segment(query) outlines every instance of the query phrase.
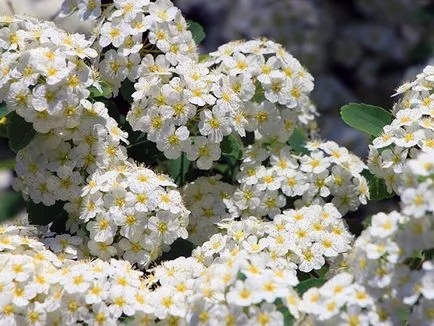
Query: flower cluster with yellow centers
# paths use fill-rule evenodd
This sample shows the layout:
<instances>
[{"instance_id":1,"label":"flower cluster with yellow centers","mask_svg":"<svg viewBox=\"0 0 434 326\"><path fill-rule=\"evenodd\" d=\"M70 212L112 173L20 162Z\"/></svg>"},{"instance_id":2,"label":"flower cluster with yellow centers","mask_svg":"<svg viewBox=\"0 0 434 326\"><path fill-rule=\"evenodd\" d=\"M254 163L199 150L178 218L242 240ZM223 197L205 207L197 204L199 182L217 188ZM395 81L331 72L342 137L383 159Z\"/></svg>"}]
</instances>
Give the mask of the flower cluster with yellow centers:
<instances>
[{"instance_id":1,"label":"flower cluster with yellow centers","mask_svg":"<svg viewBox=\"0 0 434 326\"><path fill-rule=\"evenodd\" d=\"M382 134L375 138L370 148L369 161L369 168L378 176L384 179L388 188L389 192L393 191L397 192L400 183L399 178L403 171L403 167L407 159L413 158L420 152L427 152L434 149L434 66L428 65L412 82L407 82L398 88L396 95L401 95L399 101L394 105L393 112L393 120L390 125L384 126Z\"/></svg>"},{"instance_id":2,"label":"flower cluster with yellow centers","mask_svg":"<svg viewBox=\"0 0 434 326\"><path fill-rule=\"evenodd\" d=\"M86 39L84 35L78 34L69 34L58 28L51 22L42 22L28 18L15 18L8 20L0 21L0 69L1 73L0 92L0 101L5 102L8 112L15 112L28 122L32 123L35 130L40 133L46 133L55 129L76 128L79 124L84 108L79 105L80 101L89 97L91 86L99 88L99 83L95 77L94 68L88 63L97 56L97 51L91 48L92 42Z\"/></svg>"},{"instance_id":3,"label":"flower cluster with yellow centers","mask_svg":"<svg viewBox=\"0 0 434 326\"><path fill-rule=\"evenodd\" d=\"M149 312L153 310L148 301L149 291L140 271L133 270L128 262L111 259L108 263L100 260L88 261L74 261L66 259L60 259L50 251L45 249L44 245L36 240L18 235L16 229L12 227L0 231L0 262L2 267L0 273L1 294L0 301L0 325L46 325L51 324L74 325L81 323L96 325L115 325L129 317L134 322L138 322Z\"/></svg>"},{"instance_id":4,"label":"flower cluster with yellow centers","mask_svg":"<svg viewBox=\"0 0 434 326\"><path fill-rule=\"evenodd\" d=\"M135 83L138 78L151 72L164 74L169 67L173 67L187 58L198 58L197 47L193 39L192 34L188 29L188 25L181 12L170 0L114 0L112 5L104 10L97 10L102 14L98 19L98 25L96 33L96 42L95 47L100 49L101 55L99 59L98 68L102 79L110 84L115 94L117 94L124 81L128 80ZM68 13L68 9L65 5L64 15ZM72 12L81 8L72 7ZM93 20L84 16L84 20Z\"/></svg>"},{"instance_id":5,"label":"flower cluster with yellow centers","mask_svg":"<svg viewBox=\"0 0 434 326\"><path fill-rule=\"evenodd\" d=\"M361 174L366 167L361 160L346 149L331 141L323 142L314 141L308 142L306 154L295 154L291 147L283 144L254 144L249 147L245 154L238 179L240 186L234 193L228 206L233 217L254 215L273 217L287 207L291 200L296 208L312 204L322 205L327 202L332 202L342 214L356 210L360 204L366 204L369 196L369 191L366 179Z\"/></svg>"},{"instance_id":6,"label":"flower cluster with yellow centers","mask_svg":"<svg viewBox=\"0 0 434 326\"><path fill-rule=\"evenodd\" d=\"M295 210L288 210L275 216L274 220L263 222L255 218L248 217L239 221L225 220L218 224L225 232L214 235L199 248L193 251L193 257L200 258L206 262L208 258L217 255L221 256L236 255L246 253L253 256L258 256L258 259L264 259L274 266L285 269L294 270L298 269L303 272L308 272L319 269L324 265L326 260L333 261L341 254L349 250L352 237L340 213L332 204L328 203L323 206L314 205Z\"/></svg>"},{"instance_id":7,"label":"flower cluster with yellow centers","mask_svg":"<svg viewBox=\"0 0 434 326\"><path fill-rule=\"evenodd\" d=\"M143 268L147 266L178 238L188 238L187 228L189 211L184 207L180 193L175 189L176 185L167 177L163 175L158 175L149 169L130 163L95 173L88 179L88 184L83 189L83 195L78 222L80 228L88 231L90 240L87 244L91 254L106 260L116 255Z\"/></svg>"},{"instance_id":8,"label":"flower cluster with yellow centers","mask_svg":"<svg viewBox=\"0 0 434 326\"><path fill-rule=\"evenodd\" d=\"M156 142L158 149L171 159L178 158L184 151L190 161L197 161L198 169L210 169L215 161L219 159L221 154L220 145L225 136L232 134L245 137L247 132L257 132L266 137L286 142L296 126L301 126L305 128L314 117L316 111L308 96L313 88L313 77L280 45L270 40L255 40L247 42L237 42L226 44L213 53L204 62L187 58L172 68L163 54L154 59L149 54L142 62L145 66L135 87L133 108L126 117L134 129L147 133L147 139Z\"/></svg>"},{"instance_id":9,"label":"flower cluster with yellow centers","mask_svg":"<svg viewBox=\"0 0 434 326\"><path fill-rule=\"evenodd\" d=\"M434 170L434 151L422 153L415 159L408 160L403 169L404 181L401 182L398 190L401 196L401 212L379 213L372 216L371 224L355 241L353 250L345 257L347 266L346 271L337 275L320 288L313 288L303 296L302 307L312 321L335 325L343 323L362 325L397 325L406 321L412 325L428 325L434 323L434 261L432 257L432 249L434 245L434 184L433 180Z\"/></svg>"},{"instance_id":10,"label":"flower cluster with yellow centers","mask_svg":"<svg viewBox=\"0 0 434 326\"><path fill-rule=\"evenodd\" d=\"M71 215L77 216L80 202L82 188L86 183L86 178L90 175L109 166L123 163L127 158L126 149L120 145L121 141L126 142L127 134L119 128L116 121L108 115L107 109L103 103L99 102L92 104L86 100L79 104L83 110L79 125L75 127L51 132L47 134L38 134L28 146L18 152L17 157L16 169L17 177L14 181L14 188L22 193L25 198L35 203L41 203L47 206L51 206L58 202L66 202L65 207Z\"/></svg>"},{"instance_id":11,"label":"flower cluster with yellow centers","mask_svg":"<svg viewBox=\"0 0 434 326\"><path fill-rule=\"evenodd\" d=\"M186 206L190 210L189 224L187 229L189 235L188 240L197 245L201 245L205 241L209 240L210 236L218 232L218 226L215 224L222 220L231 216L228 214L226 204L230 197L235 187L227 183L221 181L216 177L199 177L192 182L185 185L182 189L181 194Z\"/></svg>"},{"instance_id":12,"label":"flower cluster with yellow centers","mask_svg":"<svg viewBox=\"0 0 434 326\"><path fill-rule=\"evenodd\" d=\"M215 234L205 243L193 250L191 258L180 258L170 262L166 262L154 269L154 283L160 282L162 286L159 291L163 294L161 300L162 309L159 318L165 318L169 315L181 320L180 312L185 311L184 317L190 324L207 325L213 322L220 324L228 323L235 325L284 325L284 315L282 309L297 319L301 318L300 298L294 287L298 284L297 270L308 272L314 269L319 269L325 264L325 258L331 262L350 248L349 244L352 239L345 226L338 211L329 203L323 207L316 205L296 211L290 211L276 217L274 221L264 222L253 217L246 218L239 221L226 220L218 224L224 231Z\"/></svg>"}]
</instances>

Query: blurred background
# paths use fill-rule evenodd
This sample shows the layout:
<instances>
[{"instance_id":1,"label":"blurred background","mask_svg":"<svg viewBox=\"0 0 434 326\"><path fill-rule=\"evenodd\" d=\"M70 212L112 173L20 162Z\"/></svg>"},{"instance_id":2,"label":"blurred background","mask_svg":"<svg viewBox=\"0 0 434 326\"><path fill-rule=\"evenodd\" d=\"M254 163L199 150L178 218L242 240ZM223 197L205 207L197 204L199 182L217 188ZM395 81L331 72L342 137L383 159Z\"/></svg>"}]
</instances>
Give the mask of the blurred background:
<instances>
[{"instance_id":1,"label":"blurred background","mask_svg":"<svg viewBox=\"0 0 434 326\"><path fill-rule=\"evenodd\" d=\"M434 0L209 0L174 0L175 4L180 7L186 17L201 24L205 29L206 37L200 49L204 53L215 50L218 46L231 40L252 38L264 36L281 43L308 69L315 78L314 100L321 115L318 121L323 139L331 139L362 156L366 156L368 139L362 134L347 127L340 121L339 110L342 105L351 102L362 102L381 106L389 110L393 104L392 93L403 81L412 79L421 68L430 62L434 62ZM79 21L75 16L57 20L56 16L63 0L0 0L0 15L25 14L55 21L59 25L69 31L88 33L92 27ZM0 138L0 185L0 189L7 189L11 174L7 171L13 164L13 153L8 150L6 141ZM0 196L0 215L2 210L2 206L5 190Z\"/></svg>"}]
</instances>

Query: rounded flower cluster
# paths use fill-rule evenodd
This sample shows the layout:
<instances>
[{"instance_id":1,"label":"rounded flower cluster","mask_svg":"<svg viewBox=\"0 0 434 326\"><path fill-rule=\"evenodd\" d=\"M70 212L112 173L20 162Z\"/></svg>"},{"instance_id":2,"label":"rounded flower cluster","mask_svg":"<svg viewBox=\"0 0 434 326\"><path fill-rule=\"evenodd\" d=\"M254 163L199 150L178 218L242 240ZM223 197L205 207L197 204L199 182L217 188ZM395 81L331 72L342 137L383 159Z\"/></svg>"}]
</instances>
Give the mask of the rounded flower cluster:
<instances>
[{"instance_id":1,"label":"rounded flower cluster","mask_svg":"<svg viewBox=\"0 0 434 326\"><path fill-rule=\"evenodd\" d=\"M227 324L234 325L244 325L249 322L253 325L259 324L266 325L283 325L284 318L275 302L279 298L282 302L282 308L289 308L293 315L297 316L297 305L299 297L293 287L298 284L294 264L288 265L275 260L270 256L265 248L260 252L245 249L238 245L220 244L221 252L210 251L210 243L208 242L193 252L193 257L186 258L181 257L172 261L164 262L152 270L151 284L160 284L152 294L158 308L154 314L160 319L180 323L185 322L191 325ZM237 230L241 227L251 232L262 230L264 226L259 220L252 218L237 222ZM227 235L217 234L211 239L221 239Z\"/></svg>"},{"instance_id":2,"label":"rounded flower cluster","mask_svg":"<svg viewBox=\"0 0 434 326\"><path fill-rule=\"evenodd\" d=\"M41 22L27 18L23 19L13 18L1 21L0 38L1 59L0 64L1 77L0 86L0 101L6 102L8 112L15 112L33 125L34 129L40 133L46 133L57 128L73 128L79 125L81 115L84 109L80 104L80 100L88 98L90 94L89 88L92 86L96 88L100 87L94 70L88 62L97 56L97 52L90 47L92 43L80 34L69 34L58 28L51 22Z\"/></svg>"},{"instance_id":3,"label":"rounded flower cluster","mask_svg":"<svg viewBox=\"0 0 434 326\"><path fill-rule=\"evenodd\" d=\"M45 249L43 244L36 240L18 235L15 228L11 227L3 230L0 234L0 261L2 268L0 274L1 293L0 302L0 324L5 325L73 325L83 322L90 325L114 325L129 318L138 323L147 310L151 309L147 300L149 292L140 272L132 269L128 262L111 259L110 263L99 260L89 261L82 261L60 260L52 252Z\"/></svg>"},{"instance_id":4,"label":"rounded flower cluster","mask_svg":"<svg viewBox=\"0 0 434 326\"><path fill-rule=\"evenodd\" d=\"M88 180L88 185L83 188L83 195L78 224L89 232L89 239L88 245L91 254L106 260L113 256L117 255L132 263L144 267L157 258L167 246L171 244L178 238L188 238L187 228L189 211L184 207L180 193L174 189L176 185L166 176L156 174L151 170L131 164L126 164L115 169L95 172Z\"/></svg>"},{"instance_id":5,"label":"rounded flower cluster","mask_svg":"<svg viewBox=\"0 0 434 326\"><path fill-rule=\"evenodd\" d=\"M407 159L414 157L420 152L426 152L434 149L434 66L426 66L422 73L418 74L414 81L406 83L399 87L396 94L403 94L402 98L394 105L393 111L394 119L390 125L386 125L383 129L383 133L373 140L373 144L370 148L369 161L369 167L375 174L384 179L388 188L389 192L398 191L399 181L398 176L402 174L404 165Z\"/></svg>"},{"instance_id":6,"label":"rounded flower cluster","mask_svg":"<svg viewBox=\"0 0 434 326\"><path fill-rule=\"evenodd\" d=\"M264 145L251 145L246 152L238 177L241 186L234 192L229 207L231 214L236 217L252 215L273 217L293 202L296 208L314 203L321 205L327 202L332 202L339 210L343 214L351 210L356 210L360 204L366 204L369 193L366 179L360 174L367 166L357 157L344 148L331 141L323 142L312 141L306 145L307 154L295 154L290 146L280 144Z\"/></svg>"},{"instance_id":7,"label":"rounded flower cluster","mask_svg":"<svg viewBox=\"0 0 434 326\"><path fill-rule=\"evenodd\" d=\"M119 128L116 121L110 117L104 104L100 102L91 103L85 99L75 107L82 112L79 125L66 129L58 129L46 134L39 134L25 148L18 152L16 167L17 177L14 183L15 189L21 191L26 199L49 206L59 201L68 203L65 207L71 215L77 215L81 199L81 192L87 177L98 170L122 163L127 159L126 149L119 145L121 141L125 142L128 135Z\"/></svg>"},{"instance_id":8,"label":"rounded flower cluster","mask_svg":"<svg viewBox=\"0 0 434 326\"><path fill-rule=\"evenodd\" d=\"M218 226L225 229L227 234L215 234L199 248L193 252L193 257L201 257L202 260L217 254L224 255L231 251L235 254L245 251L251 255L261 256L277 267L292 270L298 269L303 272L309 272L314 269L320 269L325 263L325 259L332 261L342 253L348 251L352 236L348 231L340 212L330 203L323 206L314 205L296 210L288 210L276 216L273 221L263 222L252 217L245 218L240 221L222 221Z\"/></svg>"},{"instance_id":9,"label":"rounded flower cluster","mask_svg":"<svg viewBox=\"0 0 434 326\"><path fill-rule=\"evenodd\" d=\"M218 176L212 177L200 177L184 186L181 193L186 206L191 211L187 230L189 235L188 240L199 246L211 237L210 236L218 232L218 228L216 223L231 216L227 212L227 203L235 187L225 182L220 181Z\"/></svg>"},{"instance_id":10,"label":"rounded flower cluster","mask_svg":"<svg viewBox=\"0 0 434 326\"><path fill-rule=\"evenodd\" d=\"M352 238L347 231L338 211L330 203L323 207L317 206L306 207L297 211L290 211L271 222L264 222L253 217L246 218L240 221L224 221L218 225L225 231L211 236L210 240L194 250L190 258L181 257L172 261L164 262L151 270L152 274L149 278L150 286L160 284L152 294L152 300L157 301L155 316L161 320L198 325L221 324L227 323L233 325L284 325L284 313L299 319L300 299L294 287L298 284L297 269L306 272L321 268L325 262L324 257L331 261L350 248L349 243Z\"/></svg>"},{"instance_id":11,"label":"rounded flower cluster","mask_svg":"<svg viewBox=\"0 0 434 326\"><path fill-rule=\"evenodd\" d=\"M180 10L174 6L170 0L158 0L154 2L147 0L114 0L113 5L104 11L97 37L97 43L102 52L98 66L101 78L109 84L116 95L121 86L122 82L128 78L130 82L135 82L137 78L151 74L165 74L169 66L174 66L188 58L197 58L196 45L188 28L187 22L182 15ZM95 4L96 15L100 13ZM84 19L92 18L85 15Z\"/></svg>"},{"instance_id":12,"label":"rounded flower cluster","mask_svg":"<svg viewBox=\"0 0 434 326\"><path fill-rule=\"evenodd\" d=\"M154 60L151 56L145 57L142 63L145 67L135 88L133 107L127 117L134 130L139 130L146 133L148 139L156 143L158 148L168 159L177 159L184 151L190 161L196 161L199 169L211 169L213 161L219 160L221 154L220 145L224 137L234 132L244 138L247 132L259 131L262 135L286 141L290 136L297 125L305 126L314 118L315 109L307 96L313 88L313 77L280 45L268 40L253 40L255 41L229 43L210 55L208 59L201 63L187 58L172 68L168 59L161 55Z\"/></svg>"},{"instance_id":13,"label":"rounded flower cluster","mask_svg":"<svg viewBox=\"0 0 434 326\"><path fill-rule=\"evenodd\" d=\"M297 293L293 287L299 283L294 271L268 267L265 259L257 257L256 259L248 254L239 254L236 258L230 257L222 257L221 261L213 264L203 271L193 284L193 289L188 317L190 324L197 325L207 325L211 324L220 325L284 325L284 316L283 311L290 311L291 315L298 317L298 305L299 298ZM277 299L281 302L279 306L275 303Z\"/></svg>"},{"instance_id":14,"label":"rounded flower cluster","mask_svg":"<svg viewBox=\"0 0 434 326\"><path fill-rule=\"evenodd\" d=\"M233 91L229 105L233 109L233 104L241 100L241 106L234 116L234 124L233 129L243 137L246 131L257 131L263 136L277 139L282 142L287 142L295 127L300 126L306 127L316 114L316 109L309 97L314 87L313 78L309 73L281 44L265 39L260 40L240 41L230 42L219 47L216 51L211 53L208 61L216 65L216 72L223 75L220 83L222 92L214 93L216 97L228 102L226 91L231 90Z\"/></svg>"},{"instance_id":15,"label":"rounded flower cluster","mask_svg":"<svg viewBox=\"0 0 434 326\"><path fill-rule=\"evenodd\" d=\"M348 320L356 321L363 325L394 325L401 324L405 317L410 325L431 325L434 321L434 264L432 253L434 246L434 164L434 152L421 153L415 160L409 160L404 169L405 180L398 189L402 199L402 213L394 211L388 214L379 213L372 216L371 224L355 242L353 251L346 257L349 273L340 274L326 283L322 288L309 290L303 298L308 313L316 320L326 320L333 324ZM340 311L345 305L346 309Z\"/></svg>"}]
</instances>

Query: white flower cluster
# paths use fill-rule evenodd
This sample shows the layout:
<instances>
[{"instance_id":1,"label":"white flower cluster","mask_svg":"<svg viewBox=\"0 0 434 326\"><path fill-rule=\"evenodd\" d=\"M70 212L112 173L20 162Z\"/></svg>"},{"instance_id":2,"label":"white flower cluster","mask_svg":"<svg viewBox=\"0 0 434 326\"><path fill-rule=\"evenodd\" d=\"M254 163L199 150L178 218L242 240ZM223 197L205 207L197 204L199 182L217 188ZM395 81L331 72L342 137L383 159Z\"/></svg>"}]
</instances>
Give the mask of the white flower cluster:
<instances>
[{"instance_id":1,"label":"white flower cluster","mask_svg":"<svg viewBox=\"0 0 434 326\"><path fill-rule=\"evenodd\" d=\"M52 22L41 22L27 18L23 19L13 18L1 21L0 38L1 59L0 64L1 75L0 88L0 101L6 102L8 111L14 111L28 122L32 123L35 130L43 134L57 128L73 128L78 126L84 107L80 105L80 101L90 95L89 86L99 87L94 71L88 64L89 60L97 56L97 52L90 47L91 43L82 34L69 34L57 28Z\"/></svg>"},{"instance_id":2,"label":"white flower cluster","mask_svg":"<svg viewBox=\"0 0 434 326\"><path fill-rule=\"evenodd\" d=\"M212 235L210 240L194 250L190 258L181 257L173 261L165 262L152 270L151 284L160 284L153 294L159 308L155 313L156 318L198 325L218 325L226 323L232 325L284 325L283 308L294 317L299 319L300 299L294 287L299 283L296 275L297 269L306 272L321 268L325 262L324 257L331 261L336 259L339 255L349 249L349 243L352 238L345 226L338 211L329 203L323 207L317 205L295 211L290 211L276 217L274 221L264 222L253 217L246 218L240 221L224 221L218 225L225 231Z\"/></svg>"},{"instance_id":3,"label":"white flower cluster","mask_svg":"<svg viewBox=\"0 0 434 326\"><path fill-rule=\"evenodd\" d=\"M109 83L116 95L123 82L127 77L131 82L135 82L137 78L153 74L164 74L170 66L175 66L188 58L197 59L196 45L188 28L187 22L182 15L180 10L174 6L170 0L158 0L154 2L147 0L114 0L113 5L104 13L97 39L97 44L106 52L102 54L98 69L103 80Z\"/></svg>"},{"instance_id":4,"label":"white flower cluster","mask_svg":"<svg viewBox=\"0 0 434 326\"><path fill-rule=\"evenodd\" d=\"M343 215L350 210L356 210L360 204L366 204L369 193L367 181L361 174L366 167L361 160L346 149L331 141L324 142L314 141L306 145L308 154L295 155L290 146L279 144L264 145L256 144L249 147L241 166L241 171L237 178L241 185L234 193L230 201L229 210L233 216L267 216L272 218L289 205L288 198L294 199L294 207L301 207L312 203L322 205L326 202L332 202Z\"/></svg>"},{"instance_id":5,"label":"white flower cluster","mask_svg":"<svg viewBox=\"0 0 434 326\"><path fill-rule=\"evenodd\" d=\"M211 241L196 249L193 253L193 257L187 258L182 257L172 261L162 263L153 270L152 284L157 283L162 284L152 294L158 308L155 312L156 317L181 324L184 322L191 325L218 325L222 324L237 325L283 325L284 318L275 303L276 299L281 299L283 308L288 307L293 315L297 316L299 296L293 287L298 284L294 265L278 261L270 255L264 247L260 250L250 250L242 247L240 243L248 243L239 236L239 243L230 245L225 242L226 235L215 234ZM241 233L244 228L248 233L259 232L264 229L264 224L258 220L251 218L236 223L236 229Z\"/></svg>"},{"instance_id":6,"label":"white flower cluster","mask_svg":"<svg viewBox=\"0 0 434 326\"><path fill-rule=\"evenodd\" d=\"M56 129L47 134L37 135L28 146L18 152L16 167L17 177L14 181L15 189L21 191L26 199L49 206L61 201L68 203L65 207L71 215L77 215L81 199L81 192L88 175L105 168L123 163L127 158L126 149L119 145L121 141L125 142L128 135L119 128L115 120L110 117L104 104L99 102L92 103L83 99L76 107L81 113L78 125L67 129Z\"/></svg>"},{"instance_id":7,"label":"white flower cluster","mask_svg":"<svg viewBox=\"0 0 434 326\"><path fill-rule=\"evenodd\" d=\"M298 306L299 296L293 287L299 283L294 271L276 268L269 268L264 260L240 254L236 258L226 257L208 267L194 283L188 319L189 323L195 325L223 325L227 324L238 325L284 325L284 316L281 310L288 309L293 316L298 316ZM281 300L280 305L275 304L276 300Z\"/></svg>"},{"instance_id":8,"label":"white flower cluster","mask_svg":"<svg viewBox=\"0 0 434 326\"><path fill-rule=\"evenodd\" d=\"M372 146L370 146L369 165L370 170L380 177L385 179L389 192L398 191L399 182L399 177L403 171L403 167L407 159L414 157L420 152L426 152L434 149L434 66L426 66L422 73L418 74L414 81L405 83L397 89L397 94L403 94L402 98L395 104L393 109L394 119L390 125L386 125L383 129L383 133L374 140Z\"/></svg>"},{"instance_id":9,"label":"white flower cluster","mask_svg":"<svg viewBox=\"0 0 434 326\"><path fill-rule=\"evenodd\" d=\"M305 310L317 321L325 321L330 325L340 324L350 320L361 325L399 325L405 320L411 325L430 325L434 323L434 264L432 252L434 245L434 151L420 154L415 160L409 160L404 168L405 180L401 185L399 192L402 198L402 212L381 213L375 214L372 218L371 224L355 242L353 251L347 258L350 274L346 273L340 274L329 281L320 289L311 289L303 298ZM345 305L346 309L340 311Z\"/></svg>"},{"instance_id":10,"label":"white flower cluster","mask_svg":"<svg viewBox=\"0 0 434 326\"><path fill-rule=\"evenodd\" d=\"M88 185L83 188L83 199L80 212L80 226L89 231L90 240L87 244L91 254L106 260L113 256L118 255L133 264L137 264L141 267L145 267L159 256L166 247L171 244L178 238L188 238L187 228L189 211L184 207L180 193L174 189L176 185L166 176L156 174L151 170L131 164L127 164L116 169L94 173L88 181Z\"/></svg>"},{"instance_id":11,"label":"white flower cluster","mask_svg":"<svg viewBox=\"0 0 434 326\"><path fill-rule=\"evenodd\" d=\"M281 141L286 141L290 136L297 125L305 126L314 118L315 109L307 96L313 88L313 77L280 45L268 40L254 40L247 42L235 42L224 45L216 52L210 54L210 58L201 63L190 59L183 60L173 67L168 59L161 55L154 60L151 55L146 56L142 62L146 69L142 69L141 76L135 87L133 108L126 117L134 129L147 133L147 138L156 143L158 148L168 159L177 159L184 151L190 161L196 161L199 169L211 169L213 161L219 160L221 154L220 145L224 137L234 132L243 137L249 132L258 131L264 136L277 138Z\"/></svg>"},{"instance_id":12,"label":"white flower cluster","mask_svg":"<svg viewBox=\"0 0 434 326\"><path fill-rule=\"evenodd\" d=\"M20 325L75 325L83 322L90 325L116 325L127 318L132 319L132 323L139 324L142 317L150 309L147 301L149 292L140 272L132 269L128 262L111 259L110 263L99 260L89 261L81 261L61 260L53 253L45 248L43 244L36 240L18 235L18 230L14 227L9 227L1 230L0 237L0 263L2 267L0 273L1 294L0 299L0 324L9 326Z\"/></svg>"},{"instance_id":13,"label":"white flower cluster","mask_svg":"<svg viewBox=\"0 0 434 326\"><path fill-rule=\"evenodd\" d=\"M313 120L316 114L316 109L309 97L314 87L312 75L280 44L266 39L261 40L241 41L230 42L219 47L217 51L211 53L209 61L216 65L216 72L223 75L220 82L221 92L214 92L220 107L225 104L234 110L234 104L239 103L241 107L233 115L233 128L239 135L244 136L246 131L257 131L263 136L277 139L282 142L286 142L292 134L296 126L306 127L309 122ZM229 100L225 91L233 91Z\"/></svg>"},{"instance_id":14,"label":"white flower cluster","mask_svg":"<svg viewBox=\"0 0 434 326\"><path fill-rule=\"evenodd\" d=\"M331 259L347 248L324 238L328 232L339 238L350 239L338 212L330 203L324 207L314 206L297 211L291 211L272 222L263 222L252 217L236 222L230 221L221 225L225 229L224 233L216 234L201 247L196 248L190 258L181 257L161 264L149 270L150 274L143 280L141 272L132 270L128 262L115 260L73 261L63 257L59 259L53 252L46 250L43 244L35 240L18 236L18 227L7 227L0 230L0 260L2 264L1 277L0 324L17 325L24 323L35 325L58 323L68 325L82 322L99 325L114 325L122 321L132 325L173 323L206 325L225 322L235 325L284 325L283 309L295 317L299 317L300 299L294 287L298 282L296 268L307 271L311 269L304 263L297 267L297 242L295 233L304 238L295 228L310 224L307 220L317 218L317 243L312 245L310 254L306 249L303 260L309 261L319 253L323 244L326 249L322 254ZM55 251L61 251L76 239L64 237L50 246ZM324 262L322 258L322 262L313 267L320 268ZM117 178L106 174L105 179ZM306 244L309 240L299 240Z\"/></svg>"},{"instance_id":15,"label":"white flower cluster","mask_svg":"<svg viewBox=\"0 0 434 326\"><path fill-rule=\"evenodd\" d=\"M193 252L193 256L209 257L217 254L224 255L228 251L234 250L241 253L245 251L251 255L263 256L265 260L281 268L292 270L298 269L303 272L320 269L325 263L325 258L332 261L340 254L347 251L352 238L340 213L332 204L328 203L323 206L314 205L296 210L288 210L276 216L273 221L265 222L250 217L237 221L225 221L218 225L226 230L227 235L219 234L214 235L198 249Z\"/></svg>"},{"instance_id":16,"label":"white flower cluster","mask_svg":"<svg viewBox=\"0 0 434 326\"><path fill-rule=\"evenodd\" d=\"M190 210L190 214L188 228L188 240L197 245L201 245L205 241L209 240L210 236L218 232L218 226L215 224L230 216L227 212L227 203L235 187L225 182L220 181L218 176L212 177L200 177L184 186L181 193L183 199L186 206Z\"/></svg>"}]
</instances>

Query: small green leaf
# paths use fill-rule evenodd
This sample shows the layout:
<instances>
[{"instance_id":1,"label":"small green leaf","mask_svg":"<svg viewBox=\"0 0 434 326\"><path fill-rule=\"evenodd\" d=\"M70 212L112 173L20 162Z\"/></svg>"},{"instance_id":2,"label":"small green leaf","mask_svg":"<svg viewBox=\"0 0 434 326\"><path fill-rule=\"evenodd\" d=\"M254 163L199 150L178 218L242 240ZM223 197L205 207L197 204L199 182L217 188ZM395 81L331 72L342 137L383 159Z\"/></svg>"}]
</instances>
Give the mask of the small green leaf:
<instances>
[{"instance_id":1,"label":"small green leaf","mask_svg":"<svg viewBox=\"0 0 434 326\"><path fill-rule=\"evenodd\" d=\"M0 223L8 220L15 217L24 207L24 201L19 193L11 192L6 192L0 195Z\"/></svg>"},{"instance_id":2,"label":"small green leaf","mask_svg":"<svg viewBox=\"0 0 434 326\"><path fill-rule=\"evenodd\" d=\"M327 274L329 270L329 266L326 264L324 265L318 270L316 272L319 276L321 278L325 277L326 273Z\"/></svg>"},{"instance_id":3,"label":"small green leaf","mask_svg":"<svg viewBox=\"0 0 434 326\"><path fill-rule=\"evenodd\" d=\"M5 103L1 103L0 106L0 119L4 117L10 113L8 111Z\"/></svg>"},{"instance_id":4,"label":"small green leaf","mask_svg":"<svg viewBox=\"0 0 434 326\"><path fill-rule=\"evenodd\" d=\"M188 21L189 28L188 28L192 34L193 39L198 46L203 40L204 40L206 35L203 27L198 23L190 20L191 21Z\"/></svg>"},{"instance_id":5,"label":"small green leaf","mask_svg":"<svg viewBox=\"0 0 434 326\"><path fill-rule=\"evenodd\" d=\"M255 93L252 99L254 102L258 103L262 103L265 99L264 90L260 82L257 81L255 85L256 86Z\"/></svg>"},{"instance_id":6,"label":"small green leaf","mask_svg":"<svg viewBox=\"0 0 434 326\"><path fill-rule=\"evenodd\" d=\"M367 170L363 170L362 174L366 179L368 183L370 196L370 200L381 200L391 198L395 196L395 193L389 193L387 189L387 187L384 180L377 177Z\"/></svg>"},{"instance_id":7,"label":"small green leaf","mask_svg":"<svg viewBox=\"0 0 434 326\"><path fill-rule=\"evenodd\" d=\"M14 112L13 112L8 115L7 129L9 141L9 147L16 152L22 149L29 144L36 134L36 132L33 128L32 124L28 123L21 117Z\"/></svg>"},{"instance_id":8,"label":"small green leaf","mask_svg":"<svg viewBox=\"0 0 434 326\"><path fill-rule=\"evenodd\" d=\"M241 158L242 154L242 144L240 140L233 135L224 136L221 146L222 153L227 156L231 156L237 160Z\"/></svg>"},{"instance_id":9,"label":"small green leaf","mask_svg":"<svg viewBox=\"0 0 434 326\"><path fill-rule=\"evenodd\" d=\"M277 308L277 310L283 314L284 318L284 326L290 326L294 325L295 319L292 315L287 307L285 306L280 298L277 298L274 303Z\"/></svg>"},{"instance_id":10,"label":"small green leaf","mask_svg":"<svg viewBox=\"0 0 434 326\"><path fill-rule=\"evenodd\" d=\"M369 227L371 225L372 219L372 215L368 215L370 216L365 217L362 222L363 229L364 227L365 229Z\"/></svg>"},{"instance_id":11,"label":"small green leaf","mask_svg":"<svg viewBox=\"0 0 434 326\"><path fill-rule=\"evenodd\" d=\"M326 281L326 279L322 278L310 278L299 283L296 287L296 289L299 295L301 296L308 290L313 287L319 287L323 285Z\"/></svg>"},{"instance_id":12,"label":"small green leaf","mask_svg":"<svg viewBox=\"0 0 434 326\"><path fill-rule=\"evenodd\" d=\"M90 97L92 98L107 97L111 95L112 91L112 89L110 85L109 84L105 82L101 82L100 84L101 90L97 88L94 86L92 86L89 88L90 92Z\"/></svg>"},{"instance_id":13,"label":"small green leaf","mask_svg":"<svg viewBox=\"0 0 434 326\"><path fill-rule=\"evenodd\" d=\"M294 151L298 154L308 154L309 152L305 147L307 139L305 131L299 128L296 128L291 136L288 141L288 143Z\"/></svg>"},{"instance_id":14,"label":"small green leaf","mask_svg":"<svg viewBox=\"0 0 434 326\"><path fill-rule=\"evenodd\" d=\"M15 168L15 164L16 162L15 158L11 158L13 159L6 159L0 160L0 171L3 170L11 170Z\"/></svg>"},{"instance_id":15,"label":"small green leaf","mask_svg":"<svg viewBox=\"0 0 434 326\"><path fill-rule=\"evenodd\" d=\"M392 114L381 107L359 103L350 103L342 107L340 112L342 118L345 123L354 128L361 131L373 136L378 136L382 131L384 126L390 124L393 119Z\"/></svg>"},{"instance_id":16,"label":"small green leaf","mask_svg":"<svg viewBox=\"0 0 434 326\"><path fill-rule=\"evenodd\" d=\"M207 61L210 57L209 54L199 54L199 62L203 62Z\"/></svg>"},{"instance_id":17,"label":"small green leaf","mask_svg":"<svg viewBox=\"0 0 434 326\"><path fill-rule=\"evenodd\" d=\"M30 201L26 202L26 206L29 220L30 224L39 225L47 225L52 222L63 219L67 216L66 212L63 208L65 202L58 202L51 206L46 206L41 203L40 204L36 204Z\"/></svg>"}]
</instances>

